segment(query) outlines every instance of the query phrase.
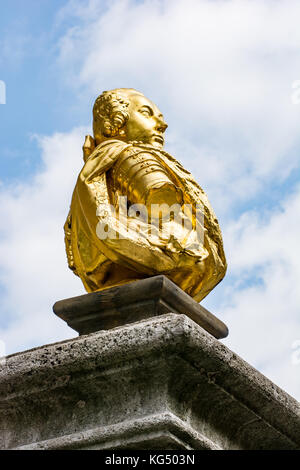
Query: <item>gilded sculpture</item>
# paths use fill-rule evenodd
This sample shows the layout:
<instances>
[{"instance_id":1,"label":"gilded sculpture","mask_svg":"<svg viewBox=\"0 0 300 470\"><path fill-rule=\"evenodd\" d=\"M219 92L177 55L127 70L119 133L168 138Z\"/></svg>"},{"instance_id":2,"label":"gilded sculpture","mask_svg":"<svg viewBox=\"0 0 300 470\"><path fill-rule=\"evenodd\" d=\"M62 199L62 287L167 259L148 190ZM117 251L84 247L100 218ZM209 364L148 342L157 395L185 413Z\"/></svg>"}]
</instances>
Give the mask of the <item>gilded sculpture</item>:
<instances>
[{"instance_id":1,"label":"gilded sculpture","mask_svg":"<svg viewBox=\"0 0 300 470\"><path fill-rule=\"evenodd\" d=\"M156 105L135 89L116 89L103 92L96 100L93 110L93 136L87 136L83 147L84 165L80 173L74 190L69 214L64 227L67 257L70 269L80 277L87 291L91 292L123 284L159 274L164 274L196 300L200 301L222 280L226 271L226 262L219 225L205 193L185 168L172 156L163 150L165 133L167 125L161 112Z\"/></svg>"}]
</instances>

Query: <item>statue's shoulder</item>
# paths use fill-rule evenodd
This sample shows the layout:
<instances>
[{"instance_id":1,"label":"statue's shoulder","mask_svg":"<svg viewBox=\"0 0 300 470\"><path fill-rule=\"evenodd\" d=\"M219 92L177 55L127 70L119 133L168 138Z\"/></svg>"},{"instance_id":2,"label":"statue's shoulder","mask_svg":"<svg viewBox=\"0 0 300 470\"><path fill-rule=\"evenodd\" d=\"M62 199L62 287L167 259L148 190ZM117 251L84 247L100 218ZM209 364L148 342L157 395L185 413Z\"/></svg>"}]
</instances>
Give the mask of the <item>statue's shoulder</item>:
<instances>
[{"instance_id":1,"label":"statue's shoulder","mask_svg":"<svg viewBox=\"0 0 300 470\"><path fill-rule=\"evenodd\" d=\"M126 149L130 146L128 143L115 139L108 139L97 146L95 150L98 154L115 153L120 153Z\"/></svg>"}]
</instances>

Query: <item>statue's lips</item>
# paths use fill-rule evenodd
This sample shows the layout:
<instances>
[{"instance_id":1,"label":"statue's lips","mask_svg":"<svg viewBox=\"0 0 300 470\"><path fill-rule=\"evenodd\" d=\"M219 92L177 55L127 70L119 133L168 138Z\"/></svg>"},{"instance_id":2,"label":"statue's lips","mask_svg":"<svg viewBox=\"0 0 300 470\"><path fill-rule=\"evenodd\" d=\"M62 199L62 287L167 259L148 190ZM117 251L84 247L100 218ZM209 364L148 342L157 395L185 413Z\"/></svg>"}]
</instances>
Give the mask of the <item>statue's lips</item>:
<instances>
[{"instance_id":1,"label":"statue's lips","mask_svg":"<svg viewBox=\"0 0 300 470\"><path fill-rule=\"evenodd\" d=\"M153 140L163 145L164 143L164 138L160 135L154 134L153 136Z\"/></svg>"}]
</instances>

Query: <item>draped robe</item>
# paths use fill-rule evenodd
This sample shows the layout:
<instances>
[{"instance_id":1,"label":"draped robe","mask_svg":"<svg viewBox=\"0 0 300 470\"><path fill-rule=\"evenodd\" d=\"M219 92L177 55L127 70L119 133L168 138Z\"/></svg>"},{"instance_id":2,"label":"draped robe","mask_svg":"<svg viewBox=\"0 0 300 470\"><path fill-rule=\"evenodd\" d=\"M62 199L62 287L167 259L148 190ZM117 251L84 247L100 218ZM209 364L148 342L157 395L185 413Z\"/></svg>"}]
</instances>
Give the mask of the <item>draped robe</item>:
<instances>
[{"instance_id":1,"label":"draped robe","mask_svg":"<svg viewBox=\"0 0 300 470\"><path fill-rule=\"evenodd\" d=\"M200 302L222 279L226 271L226 264L221 233L218 222L206 195L191 175L177 160L167 153L153 146L139 142L124 142L110 138L97 146L86 161L80 173L74 190L69 214L64 227L66 248L69 266L81 279L87 291L91 292L159 274L164 274L195 299ZM192 243L190 248L174 238L167 240L162 237L147 237L147 230L143 232L142 227L140 233L134 229L137 220L130 220L133 228L120 236L103 238L99 237L99 223L103 226L103 222L116 233L120 227L116 221L116 215L111 209L115 202L114 189L111 185L110 171L124 152L143 155L150 154L159 160L167 171L171 179L184 195L184 202L194 207L201 206L203 211L203 243Z\"/></svg>"}]
</instances>

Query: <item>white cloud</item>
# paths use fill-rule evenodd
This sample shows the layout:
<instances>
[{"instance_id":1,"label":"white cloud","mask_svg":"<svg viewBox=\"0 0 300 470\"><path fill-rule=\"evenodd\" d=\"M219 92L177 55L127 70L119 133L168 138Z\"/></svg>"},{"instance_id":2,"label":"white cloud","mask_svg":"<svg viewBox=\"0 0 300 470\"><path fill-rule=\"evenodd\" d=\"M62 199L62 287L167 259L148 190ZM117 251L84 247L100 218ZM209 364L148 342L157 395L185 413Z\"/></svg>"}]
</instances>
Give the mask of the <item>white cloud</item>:
<instances>
[{"instance_id":1,"label":"white cloud","mask_svg":"<svg viewBox=\"0 0 300 470\"><path fill-rule=\"evenodd\" d=\"M0 299L0 309L2 313L0 335L1 340L5 341L6 349L10 352L68 337L77 335L52 313L52 306L56 300L84 292L81 283L67 268L64 250L63 225L66 217L74 184L82 162L81 152L83 129L78 129L68 134L56 134L51 137L44 137L39 140L44 166L43 170L34 176L31 181L0 189L0 218L2 222L0 232L0 278L4 291Z\"/></svg>"},{"instance_id":2,"label":"white cloud","mask_svg":"<svg viewBox=\"0 0 300 470\"><path fill-rule=\"evenodd\" d=\"M214 192L216 187L228 194L227 207L235 203L237 198L247 200L264 187L264 181L274 178L285 179L299 164L298 154L294 151L299 142L300 108L292 104L292 84L300 75L299 53L300 35L298 24L300 5L298 1L290 1L288 6L283 2L267 2L259 0L229 1L191 0L184 2L180 0L135 2L126 0L111 2L104 14L91 16L91 6L99 8L101 2L89 2L88 19L86 13L81 28L71 28L61 41L60 59L64 73L74 88L92 90L95 95L104 89L122 86L136 87L158 103L169 119L177 142L184 140L187 146L182 146L182 160L196 166L201 182ZM86 8L77 6L77 15L82 15ZM197 150L190 158L190 142ZM213 170L217 166L218 180ZM207 154L211 160L207 166Z\"/></svg>"},{"instance_id":3,"label":"white cloud","mask_svg":"<svg viewBox=\"0 0 300 470\"><path fill-rule=\"evenodd\" d=\"M300 211L300 187L296 192L285 200L277 210L270 213L267 217L254 211L243 214L236 223L232 223L223 231L230 271L236 281L224 291L218 307L230 328L230 334L225 343L253 365L257 367L276 383L298 398L300 394L299 365L292 362L293 344L300 339L300 293L299 289L300 275L299 253L300 227L298 215Z\"/></svg>"}]
</instances>

